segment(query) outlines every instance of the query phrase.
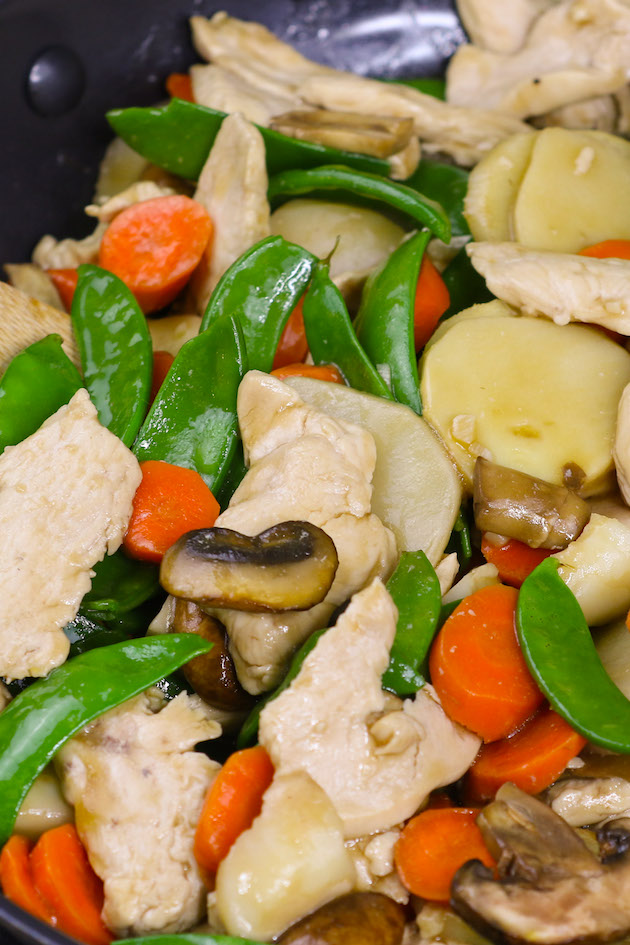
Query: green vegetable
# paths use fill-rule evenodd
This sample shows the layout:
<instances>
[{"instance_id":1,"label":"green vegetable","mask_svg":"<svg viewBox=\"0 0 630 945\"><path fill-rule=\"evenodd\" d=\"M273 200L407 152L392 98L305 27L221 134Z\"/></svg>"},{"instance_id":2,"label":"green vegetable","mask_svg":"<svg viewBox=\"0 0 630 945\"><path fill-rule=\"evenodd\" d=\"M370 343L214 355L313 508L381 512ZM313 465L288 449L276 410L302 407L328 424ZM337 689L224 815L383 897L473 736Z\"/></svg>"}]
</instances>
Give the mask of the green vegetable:
<instances>
[{"instance_id":1,"label":"green vegetable","mask_svg":"<svg viewBox=\"0 0 630 945\"><path fill-rule=\"evenodd\" d=\"M311 634L293 656L288 672L277 688L260 699L245 720L237 738L237 748L243 748L255 742L257 736L260 714L265 706L280 695L288 687L298 674L306 657L311 652L322 635L326 632L328 628L323 628Z\"/></svg>"},{"instance_id":2,"label":"green vegetable","mask_svg":"<svg viewBox=\"0 0 630 945\"><path fill-rule=\"evenodd\" d=\"M147 410L152 378L152 344L145 318L131 292L117 276L94 265L83 265L78 268L79 277L72 304L71 317L82 363L85 385L98 412L99 421L129 446L133 443Z\"/></svg>"},{"instance_id":3,"label":"green vegetable","mask_svg":"<svg viewBox=\"0 0 630 945\"><path fill-rule=\"evenodd\" d=\"M444 79L427 77L423 78L396 79L384 80L394 83L409 86L423 93L442 100L446 100L446 83Z\"/></svg>"},{"instance_id":4,"label":"green vegetable","mask_svg":"<svg viewBox=\"0 0 630 945\"><path fill-rule=\"evenodd\" d=\"M413 695L426 682L428 652L437 629L441 611L441 593L439 581L434 569L423 551L403 552L394 573L387 583L387 588L399 612L395 638L391 649L389 665L382 677L383 687L401 696Z\"/></svg>"},{"instance_id":5,"label":"green vegetable","mask_svg":"<svg viewBox=\"0 0 630 945\"><path fill-rule=\"evenodd\" d=\"M156 594L159 590L159 568L153 564L128 558L120 550L112 555L107 555L93 567L95 573L90 590L83 598L82 607L108 615L125 613L139 606Z\"/></svg>"},{"instance_id":6,"label":"green vegetable","mask_svg":"<svg viewBox=\"0 0 630 945\"><path fill-rule=\"evenodd\" d=\"M112 945L262 945L262 943L248 939L226 935L198 934L191 933L187 934L169 934L127 939L116 940Z\"/></svg>"},{"instance_id":7,"label":"green vegetable","mask_svg":"<svg viewBox=\"0 0 630 945\"><path fill-rule=\"evenodd\" d=\"M468 185L469 172L454 165L431 160L423 159L414 173L405 181L405 185L414 189L438 202L446 212L450 220L452 236L468 235L470 231L463 213L464 203Z\"/></svg>"},{"instance_id":8,"label":"green vegetable","mask_svg":"<svg viewBox=\"0 0 630 945\"><path fill-rule=\"evenodd\" d=\"M7 446L17 444L35 432L46 419L67 403L82 385L81 376L63 350L61 337L56 334L51 334L29 346L11 360L0 381L0 453Z\"/></svg>"},{"instance_id":9,"label":"green vegetable","mask_svg":"<svg viewBox=\"0 0 630 945\"><path fill-rule=\"evenodd\" d=\"M316 265L313 278L303 303L303 311L305 330L310 352L315 364L336 364L349 385L356 389L389 399L393 399L389 389L368 358L356 336L343 297L329 276L328 263L320 262Z\"/></svg>"},{"instance_id":10,"label":"green vegetable","mask_svg":"<svg viewBox=\"0 0 630 945\"><path fill-rule=\"evenodd\" d=\"M454 524L450 539L444 553L456 553L460 561L465 565L472 557L472 544L469 521L469 511L465 503L460 508L457 518Z\"/></svg>"},{"instance_id":11,"label":"green vegetable","mask_svg":"<svg viewBox=\"0 0 630 945\"><path fill-rule=\"evenodd\" d=\"M107 113L107 118L114 131L132 148L153 163L181 177L196 180L200 174L226 113L174 98L166 107L116 109ZM370 156L343 151L291 138L268 128L257 126L262 135L265 145L267 169L270 175L289 168L305 168L334 163L341 163L359 170L387 176L390 169L387 161Z\"/></svg>"},{"instance_id":12,"label":"green vegetable","mask_svg":"<svg viewBox=\"0 0 630 945\"><path fill-rule=\"evenodd\" d=\"M201 331L209 327L226 313L237 313L243 332L249 368L266 372L271 371L276 350L286 322L309 283L316 260L308 251L276 235L260 241L240 257L225 273L212 294L201 324Z\"/></svg>"},{"instance_id":13,"label":"green vegetable","mask_svg":"<svg viewBox=\"0 0 630 945\"><path fill-rule=\"evenodd\" d=\"M209 328L182 346L162 386L136 439L133 450L139 461L160 460L198 471L213 492L219 488L226 475L235 452L239 436L236 403L238 387L247 368L244 338L238 320L230 316L216 319Z\"/></svg>"},{"instance_id":14,"label":"green vegetable","mask_svg":"<svg viewBox=\"0 0 630 945\"><path fill-rule=\"evenodd\" d=\"M220 487L215 496L222 510L227 507L234 493L243 479L247 471L247 466L245 465L242 441L239 439L234 455Z\"/></svg>"},{"instance_id":15,"label":"green vegetable","mask_svg":"<svg viewBox=\"0 0 630 945\"><path fill-rule=\"evenodd\" d=\"M416 290L422 258L431 234L425 230L416 234L399 246L379 270L371 276L365 286L359 311L355 325L357 336L368 356L376 366L385 365L390 374L392 391L396 400L410 407L418 414L422 413L414 338L414 307Z\"/></svg>"},{"instance_id":16,"label":"green vegetable","mask_svg":"<svg viewBox=\"0 0 630 945\"><path fill-rule=\"evenodd\" d=\"M61 746L73 735L98 716L136 695L195 656L208 651L210 645L195 634L169 634L123 642L89 651L67 662L33 684L10 702L0 715L0 846L5 843L12 831L19 808L31 784Z\"/></svg>"},{"instance_id":17,"label":"green vegetable","mask_svg":"<svg viewBox=\"0 0 630 945\"><path fill-rule=\"evenodd\" d=\"M327 165L307 170L287 170L270 178L268 194L271 203L317 191L334 191L384 204L396 211L402 213L419 225L425 226L446 243L450 240L451 231L449 219L440 204L407 186L369 173L363 173L343 166Z\"/></svg>"},{"instance_id":18,"label":"green vegetable","mask_svg":"<svg viewBox=\"0 0 630 945\"><path fill-rule=\"evenodd\" d=\"M441 274L449 292L450 300L449 307L442 317L442 321L474 305L492 300L494 297L488 289L484 278L473 268L465 248L463 246Z\"/></svg>"},{"instance_id":19,"label":"green vegetable","mask_svg":"<svg viewBox=\"0 0 630 945\"><path fill-rule=\"evenodd\" d=\"M519 594L516 617L518 636L530 672L554 709L576 730L594 744L619 753L630 753L630 702L616 686L602 665L587 624L576 598L557 573L558 562L548 557L524 581Z\"/></svg>"},{"instance_id":20,"label":"green vegetable","mask_svg":"<svg viewBox=\"0 0 630 945\"><path fill-rule=\"evenodd\" d=\"M62 629L70 642L70 651L69 658L73 658L92 649L126 641L128 637L120 630L111 628L83 613L80 613Z\"/></svg>"}]
</instances>

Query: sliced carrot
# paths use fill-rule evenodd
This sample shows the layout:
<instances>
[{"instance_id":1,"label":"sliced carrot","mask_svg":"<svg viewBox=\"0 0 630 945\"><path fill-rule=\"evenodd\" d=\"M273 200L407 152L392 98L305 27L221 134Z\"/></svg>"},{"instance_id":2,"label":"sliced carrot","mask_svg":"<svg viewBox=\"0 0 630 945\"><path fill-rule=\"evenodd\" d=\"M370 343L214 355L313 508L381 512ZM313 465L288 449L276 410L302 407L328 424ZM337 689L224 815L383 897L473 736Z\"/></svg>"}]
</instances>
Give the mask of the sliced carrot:
<instances>
[{"instance_id":1,"label":"sliced carrot","mask_svg":"<svg viewBox=\"0 0 630 945\"><path fill-rule=\"evenodd\" d=\"M570 760L578 754L586 744L586 739L571 728L568 723L547 705L519 730L508 738L483 746L467 775L465 783L467 796L474 802L484 802L492 799L501 785L510 781L529 794L536 794L550 786L560 775Z\"/></svg>"},{"instance_id":2,"label":"sliced carrot","mask_svg":"<svg viewBox=\"0 0 630 945\"><path fill-rule=\"evenodd\" d=\"M418 352L426 343L434 331L440 318L448 308L450 304L450 295L447 287L438 271L426 254L423 258L416 290L414 310L414 330L415 348Z\"/></svg>"},{"instance_id":3,"label":"sliced carrot","mask_svg":"<svg viewBox=\"0 0 630 945\"><path fill-rule=\"evenodd\" d=\"M123 544L125 550L131 557L159 563L167 549L185 533L191 530L213 526L220 510L218 503L200 475L196 471L160 461L150 460L140 463L142 479L134 497L132 513Z\"/></svg>"},{"instance_id":4,"label":"sliced carrot","mask_svg":"<svg viewBox=\"0 0 630 945\"><path fill-rule=\"evenodd\" d=\"M551 550L531 547L524 543L513 538L501 545L497 545L490 541L483 535L481 545L481 551L487 562L496 566L501 581L514 587L519 588L527 576L547 557L553 553Z\"/></svg>"},{"instance_id":5,"label":"sliced carrot","mask_svg":"<svg viewBox=\"0 0 630 945\"><path fill-rule=\"evenodd\" d=\"M336 383L345 384L344 378L339 371L334 365L311 365L300 363L284 365L283 367L272 370L271 374L279 378L284 378L294 376L303 376Z\"/></svg>"},{"instance_id":6,"label":"sliced carrot","mask_svg":"<svg viewBox=\"0 0 630 945\"><path fill-rule=\"evenodd\" d=\"M153 402L174 361L174 357L170 352L162 350L157 350L153 352L153 368L152 379L149 403Z\"/></svg>"},{"instance_id":7,"label":"sliced carrot","mask_svg":"<svg viewBox=\"0 0 630 945\"><path fill-rule=\"evenodd\" d=\"M165 84L167 92L171 97L185 100L194 103L195 101L193 90L192 81L190 75L186 73L171 73L167 78Z\"/></svg>"},{"instance_id":8,"label":"sliced carrot","mask_svg":"<svg viewBox=\"0 0 630 945\"><path fill-rule=\"evenodd\" d=\"M107 929L101 917L104 899L103 884L92 868L73 824L66 824L45 832L41 835L31 853L32 874L36 887L51 905L58 919L58 928L88 945L109 945L114 937Z\"/></svg>"},{"instance_id":9,"label":"sliced carrot","mask_svg":"<svg viewBox=\"0 0 630 945\"><path fill-rule=\"evenodd\" d=\"M117 275L132 291L144 312L152 312L170 303L182 289L198 264L212 234L212 221L202 205L187 196L175 194L155 198L134 204L118 214L105 231L99 251L99 265Z\"/></svg>"},{"instance_id":10,"label":"sliced carrot","mask_svg":"<svg viewBox=\"0 0 630 945\"><path fill-rule=\"evenodd\" d=\"M415 895L432 901L449 902L451 881L459 867L469 860L477 859L489 867L494 867L495 863L486 846L476 821L479 809L444 807L425 810L408 822L403 829L394 849L394 860L398 874L405 888Z\"/></svg>"},{"instance_id":11,"label":"sliced carrot","mask_svg":"<svg viewBox=\"0 0 630 945\"><path fill-rule=\"evenodd\" d=\"M622 239L612 239L603 241L585 248L580 251L581 255L589 256L599 258L609 258L611 257L625 259L630 259L630 240Z\"/></svg>"},{"instance_id":12,"label":"sliced carrot","mask_svg":"<svg viewBox=\"0 0 630 945\"><path fill-rule=\"evenodd\" d=\"M194 854L199 865L210 874L214 874L237 837L250 826L260 812L264 793L271 782L274 772L270 758L262 745L236 752L229 757L217 776L206 797L196 833L194 844Z\"/></svg>"},{"instance_id":13,"label":"sliced carrot","mask_svg":"<svg viewBox=\"0 0 630 945\"><path fill-rule=\"evenodd\" d=\"M66 311L70 312L75 291L77 286L78 278L78 272L76 268L65 268L63 269L50 269L46 272L55 286L60 296Z\"/></svg>"},{"instance_id":14,"label":"sliced carrot","mask_svg":"<svg viewBox=\"0 0 630 945\"><path fill-rule=\"evenodd\" d=\"M286 323L275 353L273 364L273 370L304 361L307 355L308 349L303 316L303 295L297 303Z\"/></svg>"},{"instance_id":15,"label":"sliced carrot","mask_svg":"<svg viewBox=\"0 0 630 945\"><path fill-rule=\"evenodd\" d=\"M51 925L57 925L57 919L52 909L42 896L35 885L30 858L30 843L25 837L13 834L4 846L0 855L0 881L4 895L17 905L35 917Z\"/></svg>"},{"instance_id":16,"label":"sliced carrot","mask_svg":"<svg viewBox=\"0 0 630 945\"><path fill-rule=\"evenodd\" d=\"M479 735L487 742L507 736L533 714L543 701L543 697L528 669L519 645L515 624L515 614L518 592L513 588L502 585L494 585L483 588L462 600L443 625L431 649L430 658L431 680L449 717Z\"/></svg>"}]
</instances>

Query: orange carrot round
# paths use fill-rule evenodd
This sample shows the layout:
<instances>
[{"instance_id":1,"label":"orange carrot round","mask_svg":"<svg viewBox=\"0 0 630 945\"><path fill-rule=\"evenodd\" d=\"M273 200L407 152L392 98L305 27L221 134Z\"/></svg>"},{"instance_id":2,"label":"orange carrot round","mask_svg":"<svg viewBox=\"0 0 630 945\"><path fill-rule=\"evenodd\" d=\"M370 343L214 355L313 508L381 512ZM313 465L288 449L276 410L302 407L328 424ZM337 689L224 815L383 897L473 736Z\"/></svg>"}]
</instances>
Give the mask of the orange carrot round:
<instances>
[{"instance_id":1,"label":"orange carrot round","mask_svg":"<svg viewBox=\"0 0 630 945\"><path fill-rule=\"evenodd\" d=\"M479 735L487 742L505 737L529 718L543 701L543 697L528 669L519 645L515 624L515 612L518 592L513 588L502 585L494 585L481 589L463 600L445 622L434 643L430 655L431 680L449 717Z\"/></svg>"},{"instance_id":2,"label":"orange carrot round","mask_svg":"<svg viewBox=\"0 0 630 945\"><path fill-rule=\"evenodd\" d=\"M145 313L159 309L171 302L183 288L201 259L212 233L212 221L201 204L184 195L168 195L136 203L119 213L105 231L99 252L99 265L117 275L131 290Z\"/></svg>"},{"instance_id":3,"label":"orange carrot round","mask_svg":"<svg viewBox=\"0 0 630 945\"><path fill-rule=\"evenodd\" d=\"M493 868L495 863L486 846L476 820L480 810L468 808L440 807L425 810L408 822L402 831L394 849L394 860L398 874L405 888L415 895L432 901L445 902L449 900L451 882L458 869L468 860L476 859Z\"/></svg>"},{"instance_id":4,"label":"orange carrot round","mask_svg":"<svg viewBox=\"0 0 630 945\"><path fill-rule=\"evenodd\" d=\"M101 917L104 897L102 882L92 868L73 824L67 824L48 831L41 835L31 853L31 864L33 877L36 887L51 905L57 917L59 928L87 945L109 945L114 937L107 929Z\"/></svg>"},{"instance_id":5,"label":"orange carrot round","mask_svg":"<svg viewBox=\"0 0 630 945\"><path fill-rule=\"evenodd\" d=\"M155 398L174 361L174 357L169 351L157 350L153 352L153 367L151 387L149 402L151 404Z\"/></svg>"},{"instance_id":6,"label":"orange carrot round","mask_svg":"<svg viewBox=\"0 0 630 945\"><path fill-rule=\"evenodd\" d=\"M25 837L13 834L4 846L0 855L0 882L4 895L14 903L35 917L51 925L57 925L57 919L50 906L41 895L35 885L29 854L31 845Z\"/></svg>"},{"instance_id":7,"label":"orange carrot round","mask_svg":"<svg viewBox=\"0 0 630 945\"><path fill-rule=\"evenodd\" d=\"M220 511L218 503L200 475L196 471L160 461L149 460L140 464L142 479L134 497L132 513L123 543L124 549L131 557L159 563L167 549L184 534L191 530L213 526Z\"/></svg>"},{"instance_id":8,"label":"orange carrot round","mask_svg":"<svg viewBox=\"0 0 630 945\"><path fill-rule=\"evenodd\" d=\"M330 382L345 384L344 378L339 371L334 365L309 365L300 363L286 365L277 369L272 370L271 374L281 379L293 376L301 376L308 377Z\"/></svg>"},{"instance_id":9,"label":"orange carrot round","mask_svg":"<svg viewBox=\"0 0 630 945\"><path fill-rule=\"evenodd\" d=\"M481 544L481 551L487 562L496 565L501 581L514 587L519 588L527 576L547 557L553 553L550 549L532 548L525 543L515 539L511 539L499 546L488 540L484 534Z\"/></svg>"},{"instance_id":10,"label":"orange carrot round","mask_svg":"<svg viewBox=\"0 0 630 945\"><path fill-rule=\"evenodd\" d=\"M474 802L484 802L492 799L500 786L508 781L530 794L536 794L548 787L559 777L569 761L579 753L586 743L586 739L571 728L568 723L547 706L540 711L518 731L507 738L482 747L466 777L466 794Z\"/></svg>"},{"instance_id":11,"label":"orange carrot round","mask_svg":"<svg viewBox=\"0 0 630 945\"><path fill-rule=\"evenodd\" d=\"M192 82L190 75L186 73L175 73L170 74L166 79L165 86L168 93L171 97L185 100L194 103L195 101Z\"/></svg>"},{"instance_id":12,"label":"orange carrot round","mask_svg":"<svg viewBox=\"0 0 630 945\"><path fill-rule=\"evenodd\" d=\"M219 772L206 797L196 833L194 844L194 854L199 865L210 874L214 874L236 839L245 830L249 828L261 809L263 796L273 777L274 769L268 754L262 746L237 751L230 756Z\"/></svg>"},{"instance_id":13,"label":"orange carrot round","mask_svg":"<svg viewBox=\"0 0 630 945\"><path fill-rule=\"evenodd\" d=\"M450 295L447 287L438 271L427 255L424 255L422 262L416 290L414 310L414 330L415 348L417 352L426 344L436 327L440 318L448 308L450 304Z\"/></svg>"},{"instance_id":14,"label":"orange carrot round","mask_svg":"<svg viewBox=\"0 0 630 945\"><path fill-rule=\"evenodd\" d=\"M303 361L308 354L308 345L306 337L303 314L303 295L291 313L286 323L275 353L273 364L274 370Z\"/></svg>"},{"instance_id":15,"label":"orange carrot round","mask_svg":"<svg viewBox=\"0 0 630 945\"><path fill-rule=\"evenodd\" d=\"M630 259L630 240L622 239L612 239L603 241L585 248L580 251L581 255L599 258L612 258Z\"/></svg>"},{"instance_id":16,"label":"orange carrot round","mask_svg":"<svg viewBox=\"0 0 630 945\"><path fill-rule=\"evenodd\" d=\"M78 281L78 272L76 268L65 268L61 269L48 269L47 273L57 290L66 311L70 312L74 295Z\"/></svg>"}]
</instances>

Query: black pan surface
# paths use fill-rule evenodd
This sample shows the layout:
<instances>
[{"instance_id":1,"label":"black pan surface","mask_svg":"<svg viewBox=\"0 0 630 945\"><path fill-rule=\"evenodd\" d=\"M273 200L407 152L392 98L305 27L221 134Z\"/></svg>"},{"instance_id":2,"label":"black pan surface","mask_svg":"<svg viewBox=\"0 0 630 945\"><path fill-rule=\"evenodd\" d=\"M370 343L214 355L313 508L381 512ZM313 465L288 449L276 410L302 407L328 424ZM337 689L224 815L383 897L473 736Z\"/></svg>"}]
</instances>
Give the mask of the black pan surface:
<instances>
[{"instance_id":1,"label":"black pan surface","mask_svg":"<svg viewBox=\"0 0 630 945\"><path fill-rule=\"evenodd\" d=\"M0 0L0 172L2 195L0 226L0 263L28 260L35 242L47 231L57 237L85 235L91 225L82 208L91 200L98 162L111 135L103 114L111 107L152 104L164 97L164 79L171 71L184 71L196 58L190 42L187 19L190 14L210 15L219 8L244 19L257 19L310 58L338 67L389 78L439 75L464 34L454 11L454 0L262 0L231 0L223 4L201 0ZM0 896L0 945L69 945L70 939L38 922Z\"/></svg>"}]
</instances>

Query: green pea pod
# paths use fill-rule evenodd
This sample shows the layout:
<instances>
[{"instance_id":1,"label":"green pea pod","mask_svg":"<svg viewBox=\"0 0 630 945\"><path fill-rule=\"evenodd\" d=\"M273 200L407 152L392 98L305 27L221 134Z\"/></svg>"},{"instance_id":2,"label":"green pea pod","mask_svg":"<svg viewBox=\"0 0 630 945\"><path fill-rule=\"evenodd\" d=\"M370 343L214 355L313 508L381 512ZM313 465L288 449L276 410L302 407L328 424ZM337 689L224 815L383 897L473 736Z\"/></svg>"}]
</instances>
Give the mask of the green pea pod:
<instances>
[{"instance_id":1,"label":"green pea pod","mask_svg":"<svg viewBox=\"0 0 630 945\"><path fill-rule=\"evenodd\" d=\"M133 450L139 461L158 460L196 470L213 492L219 488L226 475L235 452L239 436L236 403L238 387L246 369L246 357L244 339L238 320L230 316L220 318L181 348L140 430Z\"/></svg>"},{"instance_id":2,"label":"green pea pod","mask_svg":"<svg viewBox=\"0 0 630 945\"><path fill-rule=\"evenodd\" d=\"M181 177L196 180L200 174L226 113L178 99L174 99L165 107L115 109L108 112L106 117L114 131L132 148L153 163ZM257 126L265 143L267 171L271 175L288 168L313 167L329 163L341 163L359 170L387 176L390 170L388 162L375 157L340 150L292 138L268 128Z\"/></svg>"},{"instance_id":3,"label":"green pea pod","mask_svg":"<svg viewBox=\"0 0 630 945\"><path fill-rule=\"evenodd\" d=\"M423 551L403 552L395 571L387 583L387 588L399 612L395 637L390 653L390 662L382 678L383 687L402 697L412 695L426 683L428 651L436 632L441 611L441 594L439 581L435 571Z\"/></svg>"},{"instance_id":4,"label":"green pea pod","mask_svg":"<svg viewBox=\"0 0 630 945\"><path fill-rule=\"evenodd\" d=\"M202 332L226 313L237 312L244 336L249 368L267 372L272 369L275 353L286 322L309 283L316 260L314 256L306 250L275 235L260 241L247 251L226 271L212 294L201 324Z\"/></svg>"},{"instance_id":5,"label":"green pea pod","mask_svg":"<svg viewBox=\"0 0 630 945\"><path fill-rule=\"evenodd\" d=\"M414 88L418 91L444 101L446 98L446 83L443 78L420 78L398 79L384 80L392 83L405 85Z\"/></svg>"},{"instance_id":6,"label":"green pea pod","mask_svg":"<svg viewBox=\"0 0 630 945\"><path fill-rule=\"evenodd\" d=\"M457 166L436 161L423 159L414 173L405 181L405 185L414 189L438 202L446 212L449 218L451 226L451 236L457 236L468 235L470 231L466 220L463 214L464 202L467 190L469 173L465 170Z\"/></svg>"},{"instance_id":7,"label":"green pea pod","mask_svg":"<svg viewBox=\"0 0 630 945\"><path fill-rule=\"evenodd\" d=\"M354 330L343 297L330 278L328 263L320 262L316 265L314 274L303 304L304 325L310 352L316 364L335 364L349 385L355 389L393 400L389 389L370 361L360 344Z\"/></svg>"},{"instance_id":8,"label":"green pea pod","mask_svg":"<svg viewBox=\"0 0 630 945\"><path fill-rule=\"evenodd\" d=\"M71 316L82 363L85 385L96 408L102 424L129 446L133 443L147 410L152 376L152 344L145 318L131 292L116 275L93 265L82 265L78 267L79 279L72 303Z\"/></svg>"},{"instance_id":9,"label":"green pea pod","mask_svg":"<svg viewBox=\"0 0 630 945\"><path fill-rule=\"evenodd\" d=\"M298 674L305 659L328 628L323 628L311 634L293 656L288 672L277 688L260 699L248 715L240 730L236 743L238 748L243 748L255 742L257 737L260 714L265 706L280 695L288 687Z\"/></svg>"},{"instance_id":10,"label":"green pea pod","mask_svg":"<svg viewBox=\"0 0 630 945\"><path fill-rule=\"evenodd\" d=\"M218 491L215 496L222 510L227 507L234 493L240 484L247 472L247 466L245 465L242 441L239 439L235 452L229 467Z\"/></svg>"},{"instance_id":11,"label":"green pea pod","mask_svg":"<svg viewBox=\"0 0 630 945\"><path fill-rule=\"evenodd\" d=\"M116 940L112 945L263 945L260 942L227 935L189 933L187 934L173 934L153 935L146 937Z\"/></svg>"},{"instance_id":12,"label":"green pea pod","mask_svg":"<svg viewBox=\"0 0 630 945\"><path fill-rule=\"evenodd\" d=\"M129 638L120 629L113 629L102 623L80 612L77 616L64 627L64 632L70 642L70 649L69 658L73 658L92 649L117 643L123 642Z\"/></svg>"},{"instance_id":13,"label":"green pea pod","mask_svg":"<svg viewBox=\"0 0 630 945\"><path fill-rule=\"evenodd\" d=\"M169 634L127 641L88 651L52 671L47 677L36 682L10 702L0 715L0 845L4 844L10 835L20 806L31 784L61 746L73 735L98 716L136 695L195 656L208 651L211 646L195 634Z\"/></svg>"},{"instance_id":14,"label":"green pea pod","mask_svg":"<svg viewBox=\"0 0 630 945\"><path fill-rule=\"evenodd\" d=\"M516 616L518 636L525 659L536 682L558 714L592 743L618 753L630 753L630 701L613 682L602 664L582 611L575 597L557 573L558 561L548 557L524 581L519 594Z\"/></svg>"},{"instance_id":15,"label":"green pea pod","mask_svg":"<svg viewBox=\"0 0 630 945\"><path fill-rule=\"evenodd\" d=\"M440 204L407 186L372 174L359 172L350 168L336 165L328 165L306 170L295 169L281 172L270 179L268 194L270 202L274 203L315 191L319 192L331 190L384 204L392 209L405 215L419 225L425 226L446 243L450 241L451 229L449 219Z\"/></svg>"},{"instance_id":16,"label":"green pea pod","mask_svg":"<svg viewBox=\"0 0 630 945\"><path fill-rule=\"evenodd\" d=\"M29 346L11 360L0 381L0 453L7 446L17 444L35 432L45 420L66 404L82 385L81 376L63 350L61 337L56 334L51 334Z\"/></svg>"},{"instance_id":17,"label":"green pea pod","mask_svg":"<svg viewBox=\"0 0 630 945\"><path fill-rule=\"evenodd\" d=\"M380 269L370 277L365 287L355 326L358 338L367 354L375 365L384 365L389 369L392 391L396 400L410 407L418 414L422 413L414 338L414 307L416 290L422 258L431 234L425 230L416 234L399 246Z\"/></svg>"},{"instance_id":18,"label":"green pea pod","mask_svg":"<svg viewBox=\"0 0 630 945\"><path fill-rule=\"evenodd\" d=\"M90 591L83 598L82 607L105 614L121 614L138 607L157 593L159 589L159 568L153 564L128 558L120 550L111 555L107 555L93 567L95 573Z\"/></svg>"},{"instance_id":19,"label":"green pea pod","mask_svg":"<svg viewBox=\"0 0 630 945\"><path fill-rule=\"evenodd\" d=\"M444 553L456 553L460 561L465 564L470 561L473 552L469 520L469 511L465 503L460 508L457 518L454 524L450 538Z\"/></svg>"},{"instance_id":20,"label":"green pea pod","mask_svg":"<svg viewBox=\"0 0 630 945\"><path fill-rule=\"evenodd\" d=\"M450 301L449 307L442 317L442 321L474 305L492 300L494 297L487 287L484 278L473 268L464 246L450 262L441 275L449 291Z\"/></svg>"}]
</instances>

